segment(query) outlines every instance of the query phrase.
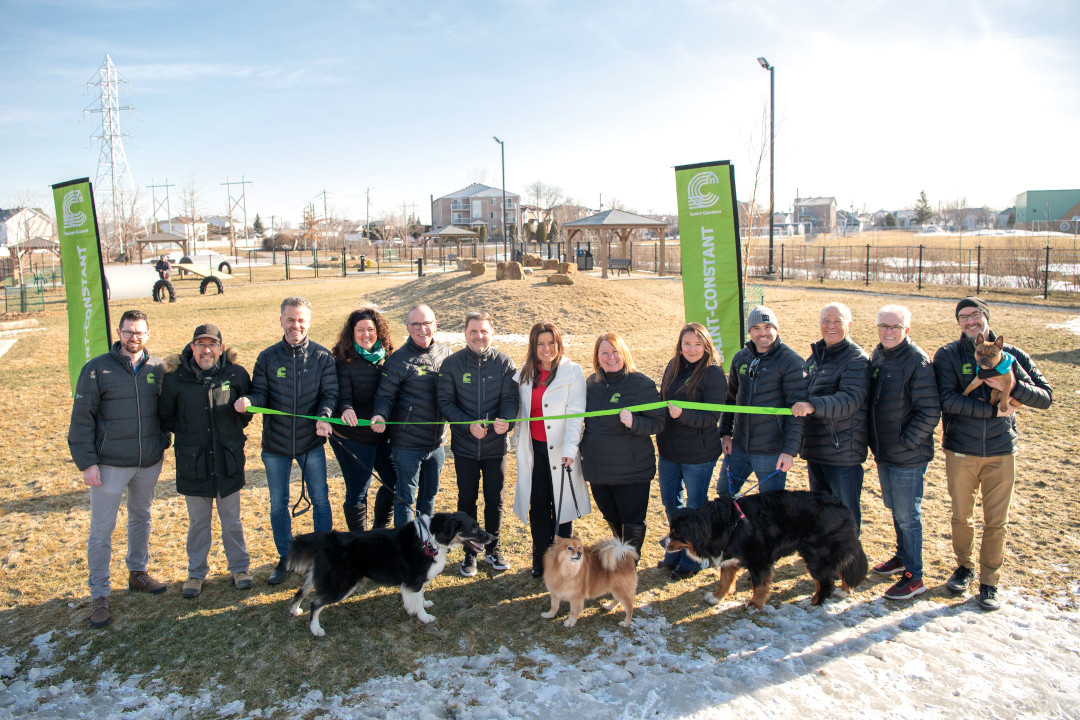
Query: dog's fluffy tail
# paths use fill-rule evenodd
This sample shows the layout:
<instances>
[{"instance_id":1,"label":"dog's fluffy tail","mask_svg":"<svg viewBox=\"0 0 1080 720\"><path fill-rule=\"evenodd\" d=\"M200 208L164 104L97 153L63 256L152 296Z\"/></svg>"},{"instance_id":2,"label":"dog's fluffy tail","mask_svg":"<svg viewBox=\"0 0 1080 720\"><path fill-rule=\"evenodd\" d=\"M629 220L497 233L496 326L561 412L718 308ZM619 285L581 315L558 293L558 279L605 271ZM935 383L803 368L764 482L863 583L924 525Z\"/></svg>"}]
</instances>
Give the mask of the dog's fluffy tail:
<instances>
[{"instance_id":1,"label":"dog's fluffy tail","mask_svg":"<svg viewBox=\"0 0 1080 720\"><path fill-rule=\"evenodd\" d=\"M313 532L294 536L287 557L287 569L291 572L306 573L313 563L316 552L325 545L328 536L327 532Z\"/></svg>"},{"instance_id":2,"label":"dog's fluffy tail","mask_svg":"<svg viewBox=\"0 0 1080 720\"><path fill-rule=\"evenodd\" d=\"M855 553L844 562L839 569L840 574L847 586L852 588L856 587L864 581L867 576L869 567L867 558L859 542Z\"/></svg>"},{"instance_id":3,"label":"dog's fluffy tail","mask_svg":"<svg viewBox=\"0 0 1080 720\"><path fill-rule=\"evenodd\" d=\"M620 539L613 538L599 544L598 551L600 561L602 566L609 571L614 571L625 557L630 556L634 561L638 561L638 553L630 544Z\"/></svg>"}]
</instances>

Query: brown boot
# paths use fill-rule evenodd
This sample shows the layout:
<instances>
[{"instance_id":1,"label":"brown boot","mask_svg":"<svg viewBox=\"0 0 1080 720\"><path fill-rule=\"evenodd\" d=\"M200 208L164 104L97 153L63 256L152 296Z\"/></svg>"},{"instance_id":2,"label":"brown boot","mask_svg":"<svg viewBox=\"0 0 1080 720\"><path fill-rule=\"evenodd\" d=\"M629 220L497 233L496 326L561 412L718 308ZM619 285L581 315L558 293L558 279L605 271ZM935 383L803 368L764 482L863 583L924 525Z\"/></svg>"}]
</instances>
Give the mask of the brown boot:
<instances>
[{"instance_id":1,"label":"brown boot","mask_svg":"<svg viewBox=\"0 0 1080 720\"><path fill-rule=\"evenodd\" d=\"M168 589L166 585L155 580L145 571L131 571L129 574L129 590L136 591L146 592L157 595L165 592Z\"/></svg>"},{"instance_id":2,"label":"brown boot","mask_svg":"<svg viewBox=\"0 0 1080 720\"><path fill-rule=\"evenodd\" d=\"M106 626L111 622L111 618L109 608L109 597L105 596L93 599L93 608L89 618L90 623L92 628L101 628Z\"/></svg>"}]
</instances>

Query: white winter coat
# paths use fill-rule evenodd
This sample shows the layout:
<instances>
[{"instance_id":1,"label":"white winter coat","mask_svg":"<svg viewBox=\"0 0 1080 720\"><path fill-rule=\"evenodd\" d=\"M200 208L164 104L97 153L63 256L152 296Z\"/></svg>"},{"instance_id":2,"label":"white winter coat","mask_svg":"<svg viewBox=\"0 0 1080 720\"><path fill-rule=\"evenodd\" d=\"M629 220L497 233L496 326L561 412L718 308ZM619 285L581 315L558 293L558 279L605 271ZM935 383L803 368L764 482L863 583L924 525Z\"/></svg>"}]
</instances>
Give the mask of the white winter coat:
<instances>
[{"instance_id":1,"label":"white winter coat","mask_svg":"<svg viewBox=\"0 0 1080 720\"><path fill-rule=\"evenodd\" d=\"M552 484L559 525L590 513L591 509L588 489L582 475L579 447L584 425L583 418L545 420ZM586 402L585 376L580 365L563 357L543 395L542 415L551 416L585 412ZM534 455L529 422L515 423L515 436L517 467L517 480L513 512L523 523L528 524ZM519 386L520 403L519 418L533 417L531 406L533 386L530 381ZM561 466L561 457L574 457L570 475L573 486L559 487L564 476ZM520 369L514 376L515 383L520 381ZM561 490L562 494L561 508L559 500Z\"/></svg>"}]
</instances>

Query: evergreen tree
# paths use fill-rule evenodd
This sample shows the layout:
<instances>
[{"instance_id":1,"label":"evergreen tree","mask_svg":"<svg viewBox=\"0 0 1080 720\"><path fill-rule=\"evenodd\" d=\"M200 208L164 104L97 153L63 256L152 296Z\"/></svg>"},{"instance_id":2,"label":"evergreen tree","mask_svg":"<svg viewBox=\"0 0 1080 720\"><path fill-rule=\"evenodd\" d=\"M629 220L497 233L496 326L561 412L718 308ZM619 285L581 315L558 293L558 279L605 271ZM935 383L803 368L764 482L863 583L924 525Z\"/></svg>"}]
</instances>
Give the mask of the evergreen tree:
<instances>
[{"instance_id":1,"label":"evergreen tree","mask_svg":"<svg viewBox=\"0 0 1080 720\"><path fill-rule=\"evenodd\" d=\"M914 223L920 226L924 225L932 219L934 212L927 199L925 191L922 191L914 208Z\"/></svg>"},{"instance_id":2,"label":"evergreen tree","mask_svg":"<svg viewBox=\"0 0 1080 720\"><path fill-rule=\"evenodd\" d=\"M540 221L538 224L535 235L535 241L540 244L543 244L547 242L548 230L546 222Z\"/></svg>"},{"instance_id":3,"label":"evergreen tree","mask_svg":"<svg viewBox=\"0 0 1080 720\"><path fill-rule=\"evenodd\" d=\"M884 221L885 227L890 228L896 228L896 218L892 213L888 213L885 217Z\"/></svg>"},{"instance_id":4,"label":"evergreen tree","mask_svg":"<svg viewBox=\"0 0 1080 720\"><path fill-rule=\"evenodd\" d=\"M265 229L261 221L259 214L256 214L252 227L253 231L257 236L261 236L265 234Z\"/></svg>"}]
</instances>

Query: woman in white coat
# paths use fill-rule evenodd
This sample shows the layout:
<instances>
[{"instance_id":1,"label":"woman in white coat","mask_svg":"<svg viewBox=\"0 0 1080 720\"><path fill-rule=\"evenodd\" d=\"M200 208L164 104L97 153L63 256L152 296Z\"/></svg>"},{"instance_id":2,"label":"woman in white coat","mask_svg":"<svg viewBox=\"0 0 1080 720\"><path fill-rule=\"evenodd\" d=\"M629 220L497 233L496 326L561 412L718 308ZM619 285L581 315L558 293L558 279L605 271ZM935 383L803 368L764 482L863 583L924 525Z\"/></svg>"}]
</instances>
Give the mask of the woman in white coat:
<instances>
[{"instance_id":1,"label":"woman in white coat","mask_svg":"<svg viewBox=\"0 0 1080 720\"><path fill-rule=\"evenodd\" d=\"M579 445L583 430L583 418L538 420L516 424L515 434L517 467L517 483L513 510L519 519L529 525L533 544L532 575L538 579L543 573L543 556L556 536L571 537L572 521L591 512L589 494L581 473ZM581 366L565 357L563 342L558 328L549 321L534 324L530 334L527 360L514 378L519 386L520 418L557 416L585 412L586 401L585 378Z\"/></svg>"}]
</instances>

